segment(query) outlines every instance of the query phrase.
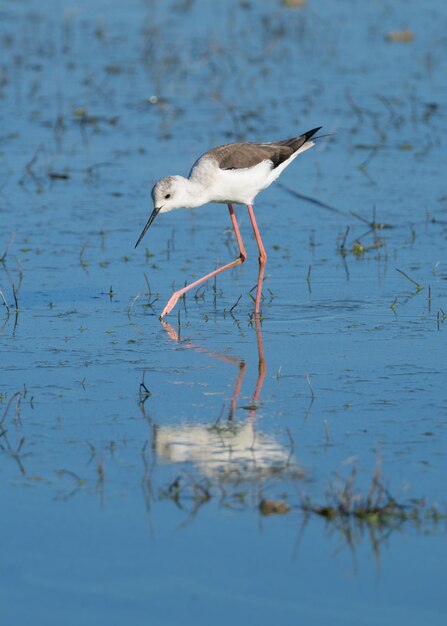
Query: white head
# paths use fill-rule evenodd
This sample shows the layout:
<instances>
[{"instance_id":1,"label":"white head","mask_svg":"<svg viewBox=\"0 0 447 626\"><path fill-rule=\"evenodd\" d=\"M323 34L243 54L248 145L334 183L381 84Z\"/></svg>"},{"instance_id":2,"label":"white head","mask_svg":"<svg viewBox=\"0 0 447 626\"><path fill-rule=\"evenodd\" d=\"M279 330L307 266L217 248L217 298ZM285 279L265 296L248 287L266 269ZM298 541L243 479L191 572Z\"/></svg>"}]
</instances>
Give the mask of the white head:
<instances>
[{"instance_id":1,"label":"white head","mask_svg":"<svg viewBox=\"0 0 447 626\"><path fill-rule=\"evenodd\" d=\"M181 176L168 176L158 181L154 186L151 193L154 208L135 246L137 247L155 218L160 213L168 212L176 208L188 207L188 194L186 189L188 181Z\"/></svg>"},{"instance_id":2,"label":"white head","mask_svg":"<svg viewBox=\"0 0 447 626\"><path fill-rule=\"evenodd\" d=\"M185 207L184 202L186 199L183 192L187 181L183 176L168 176L158 181L154 186L151 192L154 205L154 209L158 209L158 212L163 213L178 208Z\"/></svg>"}]
</instances>

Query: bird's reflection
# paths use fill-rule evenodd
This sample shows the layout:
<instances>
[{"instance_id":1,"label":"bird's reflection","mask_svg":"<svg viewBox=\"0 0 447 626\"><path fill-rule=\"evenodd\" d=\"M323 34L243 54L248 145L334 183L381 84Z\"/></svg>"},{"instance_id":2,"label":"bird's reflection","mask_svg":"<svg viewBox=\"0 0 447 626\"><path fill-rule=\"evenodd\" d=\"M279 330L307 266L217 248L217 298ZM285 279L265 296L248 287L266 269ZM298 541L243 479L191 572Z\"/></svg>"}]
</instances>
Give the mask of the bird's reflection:
<instances>
[{"instance_id":1,"label":"bird's reflection","mask_svg":"<svg viewBox=\"0 0 447 626\"><path fill-rule=\"evenodd\" d=\"M284 470L298 469L293 463L291 451L288 447L281 444L273 435L261 432L256 426L256 413L260 396L267 371L260 320L256 318L255 323L258 359L258 375L250 406L243 408L248 409L248 416L242 421L236 420L237 404L247 367L245 361L228 355L210 351L188 340L183 342L182 346L205 354L211 358L234 364L239 370L233 393L227 420L219 419L211 425L192 423L175 426L155 426L154 432L153 448L158 459L169 463L193 463L201 474L207 477L218 477L225 480L256 478L281 474ZM178 332L166 322L162 322L170 340L179 342Z\"/></svg>"}]
</instances>

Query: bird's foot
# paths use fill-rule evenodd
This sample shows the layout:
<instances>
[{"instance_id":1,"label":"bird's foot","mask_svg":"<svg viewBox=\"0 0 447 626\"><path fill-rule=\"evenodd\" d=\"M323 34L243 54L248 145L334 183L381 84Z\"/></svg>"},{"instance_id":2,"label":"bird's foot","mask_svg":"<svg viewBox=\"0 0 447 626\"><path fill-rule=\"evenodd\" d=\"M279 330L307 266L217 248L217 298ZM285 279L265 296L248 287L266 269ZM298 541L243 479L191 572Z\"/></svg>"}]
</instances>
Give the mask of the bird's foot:
<instances>
[{"instance_id":1,"label":"bird's foot","mask_svg":"<svg viewBox=\"0 0 447 626\"><path fill-rule=\"evenodd\" d=\"M168 315L173 308L174 308L183 292L180 290L181 291L174 292L163 310L160 316L160 319L162 319L167 315Z\"/></svg>"}]
</instances>

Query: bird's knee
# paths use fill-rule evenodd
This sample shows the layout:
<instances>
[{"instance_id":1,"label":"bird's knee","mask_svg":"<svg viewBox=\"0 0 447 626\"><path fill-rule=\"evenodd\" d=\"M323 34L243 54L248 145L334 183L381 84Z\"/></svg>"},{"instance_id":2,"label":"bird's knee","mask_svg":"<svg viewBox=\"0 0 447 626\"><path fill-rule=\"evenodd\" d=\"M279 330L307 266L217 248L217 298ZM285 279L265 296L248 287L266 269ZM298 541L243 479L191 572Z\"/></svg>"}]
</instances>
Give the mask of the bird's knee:
<instances>
[{"instance_id":1,"label":"bird's knee","mask_svg":"<svg viewBox=\"0 0 447 626\"><path fill-rule=\"evenodd\" d=\"M267 254L265 253L259 255L259 264L261 265L265 265L267 261Z\"/></svg>"},{"instance_id":2,"label":"bird's knee","mask_svg":"<svg viewBox=\"0 0 447 626\"><path fill-rule=\"evenodd\" d=\"M241 263L244 263L248 257L247 253L245 251L241 251L239 257Z\"/></svg>"}]
</instances>

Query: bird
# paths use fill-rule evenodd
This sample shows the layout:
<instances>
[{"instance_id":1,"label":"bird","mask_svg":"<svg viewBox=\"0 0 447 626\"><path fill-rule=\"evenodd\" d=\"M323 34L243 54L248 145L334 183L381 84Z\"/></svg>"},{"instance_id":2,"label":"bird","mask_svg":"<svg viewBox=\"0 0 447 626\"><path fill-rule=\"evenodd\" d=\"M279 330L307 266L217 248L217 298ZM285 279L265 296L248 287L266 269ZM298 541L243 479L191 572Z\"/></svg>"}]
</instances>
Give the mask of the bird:
<instances>
[{"instance_id":1,"label":"bird","mask_svg":"<svg viewBox=\"0 0 447 626\"><path fill-rule=\"evenodd\" d=\"M212 277L245 262L247 255L242 238L233 205L238 204L246 205L259 252L259 269L254 311L255 316L259 316L263 280L267 256L256 221L253 206L255 197L263 190L271 185L297 156L315 145L312 138L322 127L320 126L295 137L280 141L264 143L243 142L221 145L211 149L199 157L191 168L188 178L177 175L167 176L157 181L151 192L153 203L153 210L135 245L136 249L157 215L179 208L194 208L209 203L227 204L240 255L233 261L216 269L195 281L174 292L160 315L161 320L172 311L181 296Z\"/></svg>"}]
</instances>

